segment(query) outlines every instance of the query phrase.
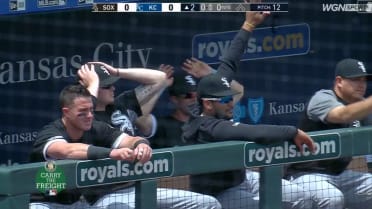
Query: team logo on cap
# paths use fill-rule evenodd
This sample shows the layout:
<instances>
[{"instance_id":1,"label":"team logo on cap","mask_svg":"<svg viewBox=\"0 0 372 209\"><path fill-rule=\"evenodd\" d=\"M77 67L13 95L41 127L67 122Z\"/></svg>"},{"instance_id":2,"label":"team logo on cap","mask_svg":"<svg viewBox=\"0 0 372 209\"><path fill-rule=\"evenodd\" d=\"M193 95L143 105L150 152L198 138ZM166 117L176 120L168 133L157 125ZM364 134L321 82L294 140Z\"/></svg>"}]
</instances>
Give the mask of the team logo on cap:
<instances>
[{"instance_id":1,"label":"team logo on cap","mask_svg":"<svg viewBox=\"0 0 372 209\"><path fill-rule=\"evenodd\" d=\"M260 98L252 99L254 98L248 98L248 109L249 117L254 124L258 123L258 122L262 116L264 108L264 100L261 96Z\"/></svg>"},{"instance_id":2,"label":"team logo on cap","mask_svg":"<svg viewBox=\"0 0 372 209\"><path fill-rule=\"evenodd\" d=\"M188 75L184 77L187 83L188 83L192 86L195 86L196 84L195 80L193 79L191 75Z\"/></svg>"},{"instance_id":3,"label":"team logo on cap","mask_svg":"<svg viewBox=\"0 0 372 209\"><path fill-rule=\"evenodd\" d=\"M363 62L358 61L357 64L358 64L358 68L359 68L364 72L366 72L366 69L363 63Z\"/></svg>"},{"instance_id":4,"label":"team logo on cap","mask_svg":"<svg viewBox=\"0 0 372 209\"><path fill-rule=\"evenodd\" d=\"M230 85L226 77L222 77L221 80L223 85L224 85L229 88L230 88Z\"/></svg>"},{"instance_id":5,"label":"team logo on cap","mask_svg":"<svg viewBox=\"0 0 372 209\"><path fill-rule=\"evenodd\" d=\"M100 66L100 68L105 74L110 75L110 74L107 69L103 66Z\"/></svg>"}]
</instances>

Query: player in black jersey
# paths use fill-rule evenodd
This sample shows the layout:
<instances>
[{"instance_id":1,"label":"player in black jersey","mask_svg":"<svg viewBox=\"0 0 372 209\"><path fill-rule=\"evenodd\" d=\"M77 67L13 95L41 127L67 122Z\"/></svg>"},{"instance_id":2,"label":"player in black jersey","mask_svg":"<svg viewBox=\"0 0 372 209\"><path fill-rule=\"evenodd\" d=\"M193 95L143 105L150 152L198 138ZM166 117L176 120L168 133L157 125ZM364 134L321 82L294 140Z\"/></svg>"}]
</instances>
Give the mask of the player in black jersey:
<instances>
[{"instance_id":1,"label":"player in black jersey","mask_svg":"<svg viewBox=\"0 0 372 209\"><path fill-rule=\"evenodd\" d=\"M30 158L32 162L39 162L49 160L72 159L91 160L109 158L134 162L134 160L144 163L151 159L152 151L147 140L141 137L137 137L131 136L102 122L94 120L93 111L93 104L91 94L82 86L78 84L65 87L60 94L60 101L62 113L62 117L43 127L39 132L35 140ZM44 194L32 194L30 208L33 209L48 208L53 209L59 206L75 208L77 207L90 208L90 205L80 199L82 194L91 205L104 195L110 193L115 192L134 184L132 183L125 183L120 185L96 187L92 189L81 190L77 189L71 190L65 190L59 193L55 196L48 196ZM123 203L119 203L118 208L129 208ZM135 195L128 192L126 196ZM115 200L110 203L115 204Z\"/></svg>"},{"instance_id":2,"label":"player in black jersey","mask_svg":"<svg viewBox=\"0 0 372 209\"><path fill-rule=\"evenodd\" d=\"M165 87L165 75L162 71L144 68L117 68L102 62L90 62L78 71L78 75L81 83L88 88L88 89L95 98L95 107L94 111L96 119L107 123L131 135L140 135L147 138L152 136L156 130L156 119L151 113L153 108L162 92ZM115 83L120 81L125 82L126 79L140 83L135 89L127 90L115 96ZM94 71L88 70L93 65Z\"/></svg>"},{"instance_id":3,"label":"player in black jersey","mask_svg":"<svg viewBox=\"0 0 372 209\"><path fill-rule=\"evenodd\" d=\"M253 29L265 19L268 13L247 12L246 19L241 29L235 37L229 48L225 53L218 68L217 73L211 74L204 77L199 81L197 88L197 95L201 110L201 114L193 116L184 126L182 139L188 144L194 144L234 140L246 140L264 144L287 141L294 142L301 152L305 143L310 151L314 151L315 147L312 139L302 131L292 126L256 125L251 125L238 123L231 121L232 115L234 95L241 93L231 89L231 82L237 70L240 59ZM238 208L258 208L258 190L254 191L255 185L250 184L246 178L246 173L245 169L234 170L214 173L195 175L191 176L190 183L193 191L215 196L220 202L223 208L233 209ZM293 191L293 197L289 194L289 199L282 200L285 208L311 208L312 203L311 198L305 191L298 187L298 190Z\"/></svg>"},{"instance_id":4,"label":"player in black jersey","mask_svg":"<svg viewBox=\"0 0 372 209\"><path fill-rule=\"evenodd\" d=\"M38 134L35 141L31 156L31 162L39 162L47 160L72 159L88 159L92 160L106 158L110 158L118 160L124 160L132 162L136 160L142 163L146 162L151 158L152 150L148 145L148 141L141 137L131 136L103 122L97 121L93 119L93 104L91 95L86 88L80 85L71 85L64 88L60 95L61 106L63 117L45 126ZM102 186L98 186L93 188L68 190L63 191L54 196L49 196L41 194L32 194L30 209L54 209L59 207L66 208L106 208L127 209L134 208L135 204L135 193L133 182ZM205 209L221 209L220 205L217 200L209 196L186 191L158 188L157 193L158 200L156 206L160 208ZM88 202L80 200L82 195Z\"/></svg>"}]
</instances>

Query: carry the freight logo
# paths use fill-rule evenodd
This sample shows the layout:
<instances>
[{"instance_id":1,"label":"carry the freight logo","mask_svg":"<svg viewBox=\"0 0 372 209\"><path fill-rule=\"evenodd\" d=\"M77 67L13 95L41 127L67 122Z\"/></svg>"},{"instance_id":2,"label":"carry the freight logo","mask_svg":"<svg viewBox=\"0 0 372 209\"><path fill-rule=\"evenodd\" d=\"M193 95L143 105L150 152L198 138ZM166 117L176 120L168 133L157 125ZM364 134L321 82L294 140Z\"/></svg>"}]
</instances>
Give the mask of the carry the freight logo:
<instances>
[{"instance_id":1,"label":"carry the freight logo","mask_svg":"<svg viewBox=\"0 0 372 209\"><path fill-rule=\"evenodd\" d=\"M54 161L47 161L44 167L38 170L37 174L36 175L36 183L35 185L38 190L43 193L47 196L53 196L57 195L57 193L65 189L66 189L66 178L64 173L62 169L58 167Z\"/></svg>"},{"instance_id":2,"label":"carry the freight logo","mask_svg":"<svg viewBox=\"0 0 372 209\"><path fill-rule=\"evenodd\" d=\"M264 58L289 56L307 54L310 49L310 29L308 24L302 23L303 24L286 25L274 27L260 28L256 28L249 40L246 48L241 60L263 59ZM192 44L192 56L204 61L209 64L219 63L219 60L225 51L227 50L238 31L228 31L224 32L203 34L199 34L193 37Z\"/></svg>"},{"instance_id":3,"label":"carry the freight logo","mask_svg":"<svg viewBox=\"0 0 372 209\"><path fill-rule=\"evenodd\" d=\"M295 144L286 142L278 144L268 145L261 145L253 143L246 143L244 148L245 152L245 166L248 167L260 166L298 162L317 160L329 159L336 158L340 157L341 151L340 135L336 133L330 133L332 134L316 135L312 135L315 142L316 148L315 153L311 153L305 145L304 151L301 155Z\"/></svg>"},{"instance_id":4,"label":"carry the freight logo","mask_svg":"<svg viewBox=\"0 0 372 209\"><path fill-rule=\"evenodd\" d=\"M131 163L124 161L119 161L108 159L93 161L82 161L77 163L76 172L76 183L77 187L83 187L96 185L109 184L128 181L147 179L154 178L171 176L173 174L174 162L173 154L170 152L163 152L161 153L154 153L150 161L143 164L138 162L136 163Z\"/></svg>"}]
</instances>

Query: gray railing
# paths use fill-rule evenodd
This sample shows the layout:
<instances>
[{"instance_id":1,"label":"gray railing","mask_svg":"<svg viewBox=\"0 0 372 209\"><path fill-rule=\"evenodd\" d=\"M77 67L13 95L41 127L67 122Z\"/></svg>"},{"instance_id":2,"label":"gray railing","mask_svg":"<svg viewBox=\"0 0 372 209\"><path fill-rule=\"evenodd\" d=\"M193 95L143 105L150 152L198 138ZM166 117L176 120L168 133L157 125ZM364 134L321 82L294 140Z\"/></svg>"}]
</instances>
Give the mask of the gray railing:
<instances>
[{"instance_id":1,"label":"gray railing","mask_svg":"<svg viewBox=\"0 0 372 209\"><path fill-rule=\"evenodd\" d=\"M294 144L284 143L269 145L259 145L254 143L239 141L232 141L154 150L153 158L147 163L143 165L139 163L134 164L108 159L93 161L56 161L55 165L64 176L64 185L66 189L85 187L102 184L107 184L128 181L136 181L136 208L142 209L155 208L156 198L156 179L169 176L178 176L253 167L261 167L260 172L260 209L278 208L281 202L281 187L282 165L287 163L335 158L345 156L357 156L372 154L372 128L365 127L361 128L339 129L334 130L314 132L309 133L317 143L318 148L316 153L312 154L306 149L302 156L295 151ZM28 208L29 194L41 191L37 184L40 180L40 173L45 167L45 163L32 163L0 168L0 208L7 209L17 209ZM115 175L99 175L98 169L104 170L104 168L117 171Z\"/></svg>"}]
</instances>

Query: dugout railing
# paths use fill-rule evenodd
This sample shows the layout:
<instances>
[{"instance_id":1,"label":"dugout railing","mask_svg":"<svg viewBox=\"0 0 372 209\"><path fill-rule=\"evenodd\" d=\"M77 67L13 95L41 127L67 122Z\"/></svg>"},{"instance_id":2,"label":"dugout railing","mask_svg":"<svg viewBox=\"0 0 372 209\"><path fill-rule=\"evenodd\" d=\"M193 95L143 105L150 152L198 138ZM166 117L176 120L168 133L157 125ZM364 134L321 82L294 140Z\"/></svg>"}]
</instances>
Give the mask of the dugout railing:
<instances>
[{"instance_id":1,"label":"dugout railing","mask_svg":"<svg viewBox=\"0 0 372 209\"><path fill-rule=\"evenodd\" d=\"M281 202L281 184L282 168L284 164L293 162L335 158L343 156L361 156L372 153L372 128L368 127L340 129L325 131L309 132L318 146L317 152L312 154L305 149L304 155L299 155L293 144L285 143L270 145L260 145L253 143L238 141L223 142L155 150L151 161L143 165L138 163L134 164L107 159L94 161L74 161L68 160L54 162L58 169L50 172L60 172L64 178L48 179L52 182L64 183L65 188L84 188L102 184L108 184L126 181L136 181L136 208L141 209L155 208L156 188L156 179L171 176L179 176L243 168L260 167L260 205L260 209L278 208ZM45 167L45 163L32 163L0 168L0 209L28 209L29 197L30 193L43 191L36 185L46 179L40 179L40 173Z\"/></svg>"}]
</instances>

